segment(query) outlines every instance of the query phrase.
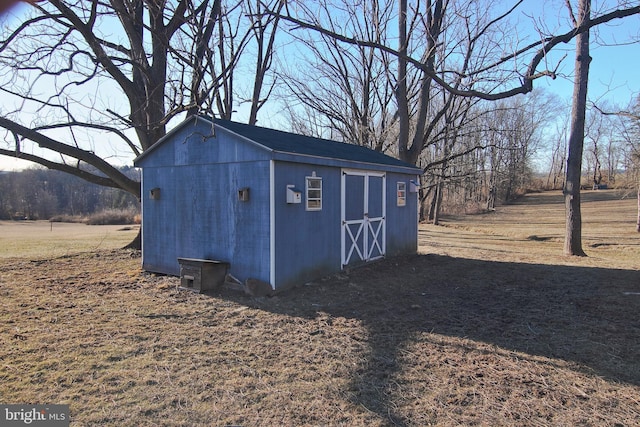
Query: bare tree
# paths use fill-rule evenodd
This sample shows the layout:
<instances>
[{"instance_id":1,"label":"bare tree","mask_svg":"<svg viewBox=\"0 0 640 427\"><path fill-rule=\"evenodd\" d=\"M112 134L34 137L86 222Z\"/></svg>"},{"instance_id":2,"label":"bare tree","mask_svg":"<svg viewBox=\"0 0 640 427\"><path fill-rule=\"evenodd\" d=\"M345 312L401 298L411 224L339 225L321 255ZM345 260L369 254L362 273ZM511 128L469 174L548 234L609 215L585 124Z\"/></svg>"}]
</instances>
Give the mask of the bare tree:
<instances>
[{"instance_id":1,"label":"bare tree","mask_svg":"<svg viewBox=\"0 0 640 427\"><path fill-rule=\"evenodd\" d=\"M34 4L32 15L14 28L5 27L0 38L0 89L4 95L0 127L6 130L4 147L0 147L0 154L17 157L72 174L98 184L120 188L139 196L139 183L123 174L111 163L122 157L137 156L164 136L171 121L184 115L199 112L228 119L240 102L234 98L242 89L233 85L240 78L247 81L246 69L239 78L234 74L242 59L242 53L252 41L256 40L261 51L250 98L253 122L269 94L262 91L273 53L277 19L252 14L257 6L266 3L259 0L176 0L159 2L140 0L111 0L104 2L89 2L73 0L52 0Z\"/></svg>"},{"instance_id":2,"label":"bare tree","mask_svg":"<svg viewBox=\"0 0 640 427\"><path fill-rule=\"evenodd\" d=\"M617 170L620 164L620 157L624 144L621 139L619 122L621 117L611 114L603 114L604 111L616 111L621 109L604 102L597 106L594 104L587 112L587 129L585 133L585 142L588 148L585 156L585 160L587 164L587 170L590 171L594 186L606 185L611 186L615 186L616 180Z\"/></svg>"},{"instance_id":3,"label":"bare tree","mask_svg":"<svg viewBox=\"0 0 640 427\"><path fill-rule=\"evenodd\" d=\"M462 10L468 11L469 2L460 2L439 0L429 1L422 5L418 3L416 8L408 8L407 0L398 0L399 32L399 48L390 46L383 41L363 39L324 27L315 13L308 12L313 9L310 4L325 4L325 0L288 2L284 14L279 15L296 29L309 29L328 36L341 43L374 48L398 58L401 70L403 62L421 71L433 82L453 94L490 100L496 100L531 92L535 80L542 77L556 77L557 68L546 62L549 53L557 46L569 42L578 35L596 26L640 13L640 6L624 2L561 34L543 34L535 41L527 40L523 46L517 36L509 38L509 33L495 30L522 5L523 0L514 1L512 6L498 12L496 16L489 15L494 2L474 2L475 12L465 14ZM472 32L463 36L474 44L483 44L485 49L494 48L492 54L476 58L473 68L469 68L464 52L460 56L463 60L455 62L457 67L449 68L443 73L432 66L433 49L421 49L417 58L406 47L409 40L404 38L403 29L408 24L419 26L423 32L422 42L429 47L431 42L438 42L442 34L442 20L449 15L452 21L457 20L473 24ZM495 85L478 88L465 85L456 87L456 83L462 80L475 80L480 79L489 72ZM414 19L409 21L407 17L410 10L414 13ZM417 31L414 27L409 26L406 32ZM513 33L514 27L505 27ZM501 43L497 41L498 36L502 38ZM542 63L545 68L538 71ZM272 9L268 13L277 14ZM484 20L475 19L484 16ZM400 76L405 74L400 70Z\"/></svg>"},{"instance_id":4,"label":"bare tree","mask_svg":"<svg viewBox=\"0 0 640 427\"><path fill-rule=\"evenodd\" d=\"M187 109L191 99L184 100L184 80L178 80L172 71L181 61L173 62L171 53L180 58L181 51L171 51L170 44L180 36L188 16L189 2L184 1L171 5L167 3L115 0L109 3L52 1L38 5L36 13L16 28L6 33L0 45L0 53L4 82L1 89L9 99L16 100L12 111L5 105L0 126L17 136L13 150L2 149L1 154L14 155L100 183L119 187L135 194L139 193L139 184L125 177L105 159L96 153L103 144L88 146L81 141L93 131L101 131L103 140L121 140L135 156L148 148L166 133L166 126L169 120ZM27 141L34 141L42 148L60 154L59 161L25 148ZM218 13L219 1L208 8L206 2L195 13L205 14ZM105 94L115 91L122 94L127 103L126 108ZM31 124L21 124L18 120L30 119ZM126 129L132 129L136 135L127 134ZM93 165L93 171L86 168L83 164ZM117 31L115 36L106 31Z\"/></svg>"},{"instance_id":5,"label":"bare tree","mask_svg":"<svg viewBox=\"0 0 640 427\"><path fill-rule=\"evenodd\" d=\"M589 49L589 30L576 35L576 44L575 73L572 111L565 184L564 189L566 220L564 251L565 255L586 256L582 246L581 232L582 228L580 197L583 149L585 126L585 119L590 58ZM568 0L567 6L576 28L586 25L590 21L591 9L591 0L579 0L577 14L579 15L575 16Z\"/></svg>"},{"instance_id":6,"label":"bare tree","mask_svg":"<svg viewBox=\"0 0 640 427\"><path fill-rule=\"evenodd\" d=\"M634 108L617 114L624 119L623 138L626 143L626 155L628 159L627 173L633 176L635 180L637 203L638 207L637 212L636 231L640 233L640 97L636 102Z\"/></svg>"},{"instance_id":7,"label":"bare tree","mask_svg":"<svg viewBox=\"0 0 640 427\"><path fill-rule=\"evenodd\" d=\"M546 187L548 189L558 189L563 187L564 185L566 157L567 151L567 144L566 140L567 130L566 123L559 127L555 129L553 144L550 153L551 155L549 167L549 173L547 178Z\"/></svg>"},{"instance_id":8,"label":"bare tree","mask_svg":"<svg viewBox=\"0 0 640 427\"><path fill-rule=\"evenodd\" d=\"M258 95L251 96L253 121L268 94L260 96L273 52L276 19L247 18L262 1L186 0L151 2L140 0L110 0L106 2L89 2L52 0L35 6L33 16L14 28L6 28L0 44L0 74L4 83L0 89L9 101L4 103L0 126L8 131L5 141L10 148L2 148L0 154L15 156L78 175L98 183L122 188L134 194L140 191L138 183L122 176L101 153L105 147L113 147L114 155L139 155L166 134L167 125L182 114L198 112L229 118L240 101L235 101L234 73L248 44L257 39L264 48L251 90ZM36 142L40 147L59 154L58 160L26 146L28 141ZM246 70L241 79L246 80Z\"/></svg>"},{"instance_id":9,"label":"bare tree","mask_svg":"<svg viewBox=\"0 0 640 427\"><path fill-rule=\"evenodd\" d=\"M370 47L354 45L345 45L326 35L314 32L292 32L299 49L292 51L295 59L283 65L281 76L288 111L293 122L298 124L298 130L312 130L317 135L365 146L379 151L396 150L393 142L396 131L393 105L394 99L391 65L388 56ZM343 13L336 14L332 8L335 4L321 3L324 18L323 25L336 31L340 29L353 33L364 39L386 40L391 3L374 1L356 4L342 2ZM314 13L310 10L306 10L309 17Z\"/></svg>"},{"instance_id":10,"label":"bare tree","mask_svg":"<svg viewBox=\"0 0 640 427\"><path fill-rule=\"evenodd\" d=\"M248 16L252 24L251 28L253 32L256 44L254 83L250 100L250 111L248 123L254 125L257 121L258 112L264 105L269 98L275 86L275 77L271 82L265 93L263 94L264 87L268 73L273 65L274 52L277 32L280 19L278 15L283 7L285 2L277 0L274 9L277 15L267 15L263 13L265 6L262 0L255 0L255 3L251 1L247 2Z\"/></svg>"},{"instance_id":11,"label":"bare tree","mask_svg":"<svg viewBox=\"0 0 640 427\"><path fill-rule=\"evenodd\" d=\"M626 110L605 113L601 110L604 114L611 115L615 115L621 119L620 124L620 136L625 145L626 169L628 175L630 175L635 183L638 206L637 214L636 231L640 233L640 96L634 100L634 102Z\"/></svg>"},{"instance_id":12,"label":"bare tree","mask_svg":"<svg viewBox=\"0 0 640 427\"><path fill-rule=\"evenodd\" d=\"M448 144L431 143L423 153L422 161L427 165L423 178L426 187L447 195L447 199L443 206L452 211L468 210L477 211L482 209L493 210L498 202L508 202L522 195L533 180L533 158L543 144L543 131L550 122L556 119L558 112L558 99L553 95L540 91L529 97L517 97L494 102L479 102L468 108L458 104L446 115L445 122L450 123L450 129L445 132ZM438 213L433 209L442 202L433 195L429 208L429 219ZM449 117L455 117L452 113L462 111L466 113L453 121ZM459 102L470 98L458 97Z\"/></svg>"},{"instance_id":13,"label":"bare tree","mask_svg":"<svg viewBox=\"0 0 640 427\"><path fill-rule=\"evenodd\" d=\"M572 27L564 33L554 34L539 27L539 38L535 40L521 38L513 20L523 1L514 1L509 5L486 2L439 1L413 2L408 0L364 2L313 0L309 1L290 1L278 15L290 24L292 34L297 35L307 29L315 34L332 54L325 56L322 65L339 69L339 78L330 80L327 86L340 87L342 93L357 93L359 102L367 96L342 83L352 81L358 67L366 67L367 62L359 59L351 63L344 60L347 52L368 52L385 64L385 80L368 81L393 89L395 103L391 122L397 129L395 148L389 147L389 151L405 161L422 166L428 176L430 171L439 183L445 177L458 179L458 172L449 171L451 158L461 156L469 149L478 150L488 145L486 141L477 141L475 146L451 147L452 136L457 135L455 140L460 142L459 122L452 133L452 117L463 114L452 111L465 103L453 101L458 97L473 99L498 100L530 92L536 79L543 77L556 78L558 65L548 54L557 46L568 42L591 27L640 12L640 6L628 6L604 11L592 19ZM339 111L348 111L352 106L341 97L329 96L323 98L324 91L313 90L317 85L304 84L291 87L297 92L307 94L304 103L326 117L330 127L340 119L340 125L332 129L358 129L361 122ZM436 190L441 184L430 181L423 185L422 199L430 195L437 208L439 197ZM375 24L375 32L360 31L354 24L361 18ZM387 35L393 27L393 19L398 27L391 38ZM356 137L350 136L344 140L361 141ZM518 153L513 149L512 163ZM347 131L341 130L340 135L348 135ZM368 86L361 84L358 91ZM348 64L338 68L337 64ZM351 135L362 135L354 131Z\"/></svg>"},{"instance_id":14,"label":"bare tree","mask_svg":"<svg viewBox=\"0 0 640 427\"><path fill-rule=\"evenodd\" d=\"M424 167L440 184L434 184L429 178L428 189L440 189L447 171L447 156L460 156L460 150L453 150L459 135L458 129L467 118L467 112L479 99L471 97L462 97L435 84L434 72L445 79L452 70L457 70L450 87L454 91L483 83L481 78L463 76L466 72L479 66L477 58L490 51L497 56L495 45L482 37L492 22L483 6L463 4L450 5L445 1L430 2L419 9L414 9L405 1L398 3L394 0L354 3L346 1L336 3L321 0L313 3L303 2L295 3L296 13L317 30L308 32L292 31L293 36L305 43L305 50L312 56L310 69L287 73L283 81L297 101L316 112L332 131L328 136L385 151L407 161ZM437 210L442 191L435 191L430 210L432 216ZM352 34L358 42L346 43L335 36L340 32ZM392 45L395 33L399 34L395 54L379 47ZM422 66L416 67L410 57L420 57ZM304 110L303 114L316 122L317 117ZM391 25L395 13L397 17L397 31ZM426 201L431 192L423 192L422 201ZM492 24L496 24L504 17L498 17ZM499 84L493 81L486 84L493 86Z\"/></svg>"}]
</instances>

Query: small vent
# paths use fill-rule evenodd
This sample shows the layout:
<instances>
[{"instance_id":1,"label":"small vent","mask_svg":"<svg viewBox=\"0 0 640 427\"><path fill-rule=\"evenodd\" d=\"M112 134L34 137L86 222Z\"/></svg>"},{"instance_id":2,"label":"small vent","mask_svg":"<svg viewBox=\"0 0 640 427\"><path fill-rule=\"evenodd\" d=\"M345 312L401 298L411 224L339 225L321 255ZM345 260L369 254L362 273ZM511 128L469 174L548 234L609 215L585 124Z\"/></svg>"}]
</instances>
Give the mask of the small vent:
<instances>
[{"instance_id":1,"label":"small vent","mask_svg":"<svg viewBox=\"0 0 640 427\"><path fill-rule=\"evenodd\" d=\"M160 188L157 188L157 187L150 190L150 198L154 200L159 200L160 198L160 192L161 194Z\"/></svg>"},{"instance_id":2,"label":"small vent","mask_svg":"<svg viewBox=\"0 0 640 427\"><path fill-rule=\"evenodd\" d=\"M238 200L244 202L249 201L249 192L250 194L249 188L240 188L242 189L238 190Z\"/></svg>"}]
</instances>

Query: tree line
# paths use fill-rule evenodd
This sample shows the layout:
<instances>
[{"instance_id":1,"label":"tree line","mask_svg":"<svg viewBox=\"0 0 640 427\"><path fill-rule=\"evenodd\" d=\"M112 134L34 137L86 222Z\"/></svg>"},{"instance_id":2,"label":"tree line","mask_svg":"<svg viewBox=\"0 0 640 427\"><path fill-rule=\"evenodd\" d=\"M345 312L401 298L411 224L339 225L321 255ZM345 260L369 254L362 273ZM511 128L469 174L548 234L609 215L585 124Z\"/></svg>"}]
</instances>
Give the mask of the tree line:
<instances>
[{"instance_id":1,"label":"tree line","mask_svg":"<svg viewBox=\"0 0 640 427\"><path fill-rule=\"evenodd\" d=\"M139 204L137 198L129 193L120 189L110 188L91 183L69 174L59 171L40 168L32 168L20 171L0 172L0 220L12 219L17 220L45 220L60 219L75 220L93 215L107 210L131 211L139 211ZM122 173L129 175L134 179L138 179L139 172L132 168L121 168Z\"/></svg>"},{"instance_id":2,"label":"tree line","mask_svg":"<svg viewBox=\"0 0 640 427\"><path fill-rule=\"evenodd\" d=\"M533 96L510 99L477 107L474 120L456 126L456 141L444 162L435 145L433 154L427 151L421 160L428 165L424 180L422 199L425 219L437 221L438 210L433 205L440 202L443 213L454 213L490 211L500 204L511 202L529 191L559 190L564 188L568 149L568 118L564 102L553 95L534 91ZM634 190L640 188L640 99L636 98L624 107L609 105L593 105L587 110L584 137L584 151L580 182L582 189L596 189L613 188Z\"/></svg>"}]
</instances>

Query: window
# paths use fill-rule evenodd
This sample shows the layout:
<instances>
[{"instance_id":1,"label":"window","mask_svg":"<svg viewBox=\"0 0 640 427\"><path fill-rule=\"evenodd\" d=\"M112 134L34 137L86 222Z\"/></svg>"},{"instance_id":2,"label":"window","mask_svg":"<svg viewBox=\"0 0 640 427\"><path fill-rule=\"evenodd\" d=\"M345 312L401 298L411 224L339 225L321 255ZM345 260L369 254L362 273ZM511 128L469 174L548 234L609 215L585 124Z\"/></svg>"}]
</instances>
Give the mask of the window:
<instances>
[{"instance_id":1,"label":"window","mask_svg":"<svg viewBox=\"0 0 640 427\"><path fill-rule=\"evenodd\" d=\"M322 210L322 178L313 176L311 177L306 177L306 209L311 211Z\"/></svg>"},{"instance_id":2,"label":"window","mask_svg":"<svg viewBox=\"0 0 640 427\"><path fill-rule=\"evenodd\" d=\"M404 182L397 182L397 206L405 206L406 204L406 183Z\"/></svg>"}]
</instances>

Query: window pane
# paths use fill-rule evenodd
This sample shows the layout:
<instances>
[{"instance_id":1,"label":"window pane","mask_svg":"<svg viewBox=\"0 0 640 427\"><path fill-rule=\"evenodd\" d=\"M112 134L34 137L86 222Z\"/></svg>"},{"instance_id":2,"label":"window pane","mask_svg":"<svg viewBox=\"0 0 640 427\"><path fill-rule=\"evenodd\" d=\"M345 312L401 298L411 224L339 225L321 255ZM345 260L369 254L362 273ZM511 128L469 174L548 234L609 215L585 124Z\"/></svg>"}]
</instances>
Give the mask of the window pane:
<instances>
[{"instance_id":1,"label":"window pane","mask_svg":"<svg viewBox=\"0 0 640 427\"><path fill-rule=\"evenodd\" d=\"M398 182L397 185L397 206L405 206L406 204L406 183L404 182Z\"/></svg>"},{"instance_id":2,"label":"window pane","mask_svg":"<svg viewBox=\"0 0 640 427\"><path fill-rule=\"evenodd\" d=\"M314 177L306 177L306 206L307 210L322 210L322 178Z\"/></svg>"}]
</instances>

